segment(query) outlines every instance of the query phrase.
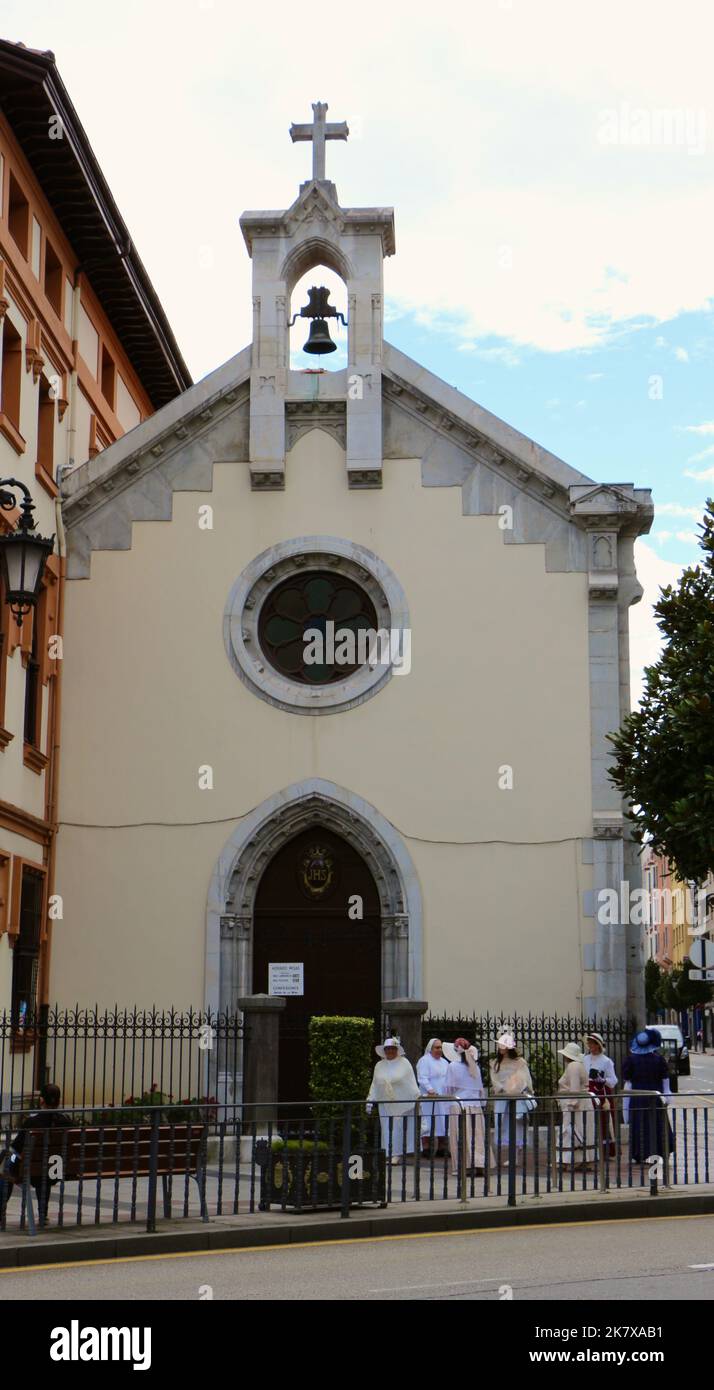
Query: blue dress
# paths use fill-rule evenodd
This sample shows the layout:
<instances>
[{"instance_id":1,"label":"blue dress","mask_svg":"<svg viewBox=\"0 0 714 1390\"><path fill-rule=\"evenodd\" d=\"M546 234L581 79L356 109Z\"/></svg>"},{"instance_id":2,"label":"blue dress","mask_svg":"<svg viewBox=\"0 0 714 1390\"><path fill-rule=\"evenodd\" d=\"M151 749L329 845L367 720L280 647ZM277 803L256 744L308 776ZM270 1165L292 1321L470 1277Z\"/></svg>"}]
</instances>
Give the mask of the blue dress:
<instances>
[{"instance_id":1,"label":"blue dress","mask_svg":"<svg viewBox=\"0 0 714 1390\"><path fill-rule=\"evenodd\" d=\"M655 1097L637 1095L637 1091L658 1091L663 1094L663 1082L669 1078L668 1064L660 1052L642 1054L629 1054L623 1063L622 1081L631 1083L632 1088L629 1113L630 1129L630 1150L633 1161L643 1163L654 1154L665 1156L665 1123L668 1130L668 1152L672 1151L673 1143L671 1127L662 1102Z\"/></svg>"}]
</instances>

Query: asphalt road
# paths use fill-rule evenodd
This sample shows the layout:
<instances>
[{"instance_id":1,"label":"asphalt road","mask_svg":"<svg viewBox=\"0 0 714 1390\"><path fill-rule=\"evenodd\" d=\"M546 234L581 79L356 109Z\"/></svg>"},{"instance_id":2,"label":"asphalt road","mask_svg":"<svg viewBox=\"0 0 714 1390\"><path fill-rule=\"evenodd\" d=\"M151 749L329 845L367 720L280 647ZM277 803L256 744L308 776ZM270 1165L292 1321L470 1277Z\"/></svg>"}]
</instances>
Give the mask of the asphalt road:
<instances>
[{"instance_id":1,"label":"asphalt road","mask_svg":"<svg viewBox=\"0 0 714 1390\"><path fill-rule=\"evenodd\" d=\"M714 1216L614 1222L426 1236L404 1236L277 1249L162 1257L0 1274L0 1300L185 1301L205 1299L250 1301L467 1300L626 1301L644 1299L661 1302L714 1299Z\"/></svg>"}]
</instances>

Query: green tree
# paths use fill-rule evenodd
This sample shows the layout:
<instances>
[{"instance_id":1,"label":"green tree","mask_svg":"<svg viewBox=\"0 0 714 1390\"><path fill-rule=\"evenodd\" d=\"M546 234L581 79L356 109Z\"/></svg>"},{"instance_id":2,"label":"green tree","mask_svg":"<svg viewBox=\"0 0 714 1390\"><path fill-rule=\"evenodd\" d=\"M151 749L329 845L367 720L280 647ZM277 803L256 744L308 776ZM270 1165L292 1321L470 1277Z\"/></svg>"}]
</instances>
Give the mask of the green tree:
<instances>
[{"instance_id":1,"label":"green tree","mask_svg":"<svg viewBox=\"0 0 714 1390\"><path fill-rule=\"evenodd\" d=\"M658 662L645 670L645 688L639 709L627 716L619 732L609 735L618 758L609 775L631 804L628 815L634 825L633 838L640 842L648 834L654 851L667 856L673 862L681 879L701 882L714 866L714 503L709 498L701 528L702 564L685 569L677 585L663 589L654 611L666 644Z\"/></svg>"},{"instance_id":2,"label":"green tree","mask_svg":"<svg viewBox=\"0 0 714 1390\"><path fill-rule=\"evenodd\" d=\"M687 957L681 966L676 966L669 972L662 972L662 978L658 993L659 1007L675 1010L681 1012L697 1005L710 1002L712 995L712 985L702 981L690 980L688 972L691 967L691 962Z\"/></svg>"},{"instance_id":3,"label":"green tree","mask_svg":"<svg viewBox=\"0 0 714 1390\"><path fill-rule=\"evenodd\" d=\"M664 975L662 968L655 960L650 958L645 965L644 976L646 1013L647 1017L654 1016L658 1010L664 1006L661 1001L660 992Z\"/></svg>"}]
</instances>

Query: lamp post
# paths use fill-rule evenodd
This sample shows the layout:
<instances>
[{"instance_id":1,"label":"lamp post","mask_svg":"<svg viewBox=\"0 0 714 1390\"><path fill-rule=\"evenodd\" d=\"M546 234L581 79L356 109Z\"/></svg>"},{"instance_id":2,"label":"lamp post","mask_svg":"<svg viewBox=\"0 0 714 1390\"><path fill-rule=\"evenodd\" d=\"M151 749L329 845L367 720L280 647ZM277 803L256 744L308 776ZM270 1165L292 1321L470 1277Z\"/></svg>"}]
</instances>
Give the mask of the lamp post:
<instances>
[{"instance_id":1,"label":"lamp post","mask_svg":"<svg viewBox=\"0 0 714 1390\"><path fill-rule=\"evenodd\" d=\"M14 478L0 479L0 510L11 511L19 505L15 493L21 493L21 514L15 529L0 537L0 576L3 581L5 596L18 626L22 625L23 619L35 606L40 590L46 562L54 547L54 535L50 538L41 537L34 529L34 506L31 495L25 484Z\"/></svg>"}]
</instances>

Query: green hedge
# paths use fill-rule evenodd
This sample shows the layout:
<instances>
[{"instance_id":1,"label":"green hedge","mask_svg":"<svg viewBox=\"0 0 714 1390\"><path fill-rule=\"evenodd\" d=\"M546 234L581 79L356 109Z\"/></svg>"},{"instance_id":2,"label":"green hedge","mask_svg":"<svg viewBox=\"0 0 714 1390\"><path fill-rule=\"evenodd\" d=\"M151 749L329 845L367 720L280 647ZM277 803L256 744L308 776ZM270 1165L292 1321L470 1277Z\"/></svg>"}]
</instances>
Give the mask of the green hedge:
<instances>
[{"instance_id":1,"label":"green hedge","mask_svg":"<svg viewBox=\"0 0 714 1390\"><path fill-rule=\"evenodd\" d=\"M330 1016L317 1016L310 1020L308 1033L310 1062L310 1093L314 1101L329 1102L337 1100L366 1098L371 1082L375 1058L373 1050L374 1020L369 1018Z\"/></svg>"}]
</instances>

